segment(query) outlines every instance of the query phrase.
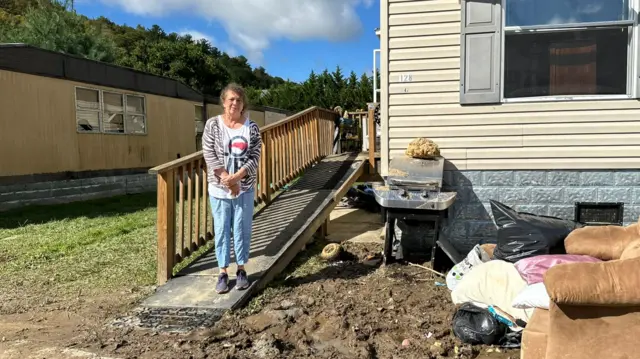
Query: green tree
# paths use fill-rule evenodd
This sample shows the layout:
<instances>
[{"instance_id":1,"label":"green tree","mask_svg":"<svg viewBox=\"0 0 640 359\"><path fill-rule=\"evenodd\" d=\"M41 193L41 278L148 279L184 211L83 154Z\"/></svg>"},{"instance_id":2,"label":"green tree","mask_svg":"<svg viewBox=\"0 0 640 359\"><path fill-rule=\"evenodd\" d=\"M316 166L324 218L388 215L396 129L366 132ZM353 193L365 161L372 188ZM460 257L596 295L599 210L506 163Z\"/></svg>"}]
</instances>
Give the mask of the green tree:
<instances>
[{"instance_id":1,"label":"green tree","mask_svg":"<svg viewBox=\"0 0 640 359\"><path fill-rule=\"evenodd\" d=\"M108 38L102 35L99 29L69 10L69 2L47 2L41 1L35 6L29 3L19 24L4 29L1 34L1 42L24 43L41 48L89 58L94 60L110 62L114 61L116 53L115 44Z\"/></svg>"},{"instance_id":2,"label":"green tree","mask_svg":"<svg viewBox=\"0 0 640 359\"><path fill-rule=\"evenodd\" d=\"M204 93L217 97L221 89L230 81L237 82L246 87L250 102L256 105L270 106L296 111L316 105L329 109L339 105L348 110L363 108L372 100L373 85L371 76L363 74L359 77L352 71L346 79L341 67L337 66L332 73L326 69L319 73L312 71L307 79L299 83L271 76L264 67L253 68L244 56L233 57L221 51L206 40L195 40L189 35L184 36L164 31L158 24L147 28L139 25L135 27L117 24L104 17L90 19L71 10L69 1L51 0L0 0L0 42L22 42L38 47L102 61L176 79Z\"/></svg>"}]
</instances>

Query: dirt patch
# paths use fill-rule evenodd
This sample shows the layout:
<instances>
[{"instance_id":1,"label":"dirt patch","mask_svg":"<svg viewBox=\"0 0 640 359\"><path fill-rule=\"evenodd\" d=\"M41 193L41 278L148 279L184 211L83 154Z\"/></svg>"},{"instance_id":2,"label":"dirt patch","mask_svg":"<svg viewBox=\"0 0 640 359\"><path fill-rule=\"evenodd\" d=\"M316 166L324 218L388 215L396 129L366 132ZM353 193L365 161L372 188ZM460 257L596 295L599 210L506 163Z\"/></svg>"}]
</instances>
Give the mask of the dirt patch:
<instances>
[{"instance_id":1,"label":"dirt patch","mask_svg":"<svg viewBox=\"0 0 640 359\"><path fill-rule=\"evenodd\" d=\"M378 259L372 257L381 251L380 244L346 244L346 252L342 260L328 265L317 260L317 253L309 255L304 263L274 282L273 286L252 301L245 309L225 315L213 328L197 330L187 334L177 334L130 328L115 328L105 325L118 314L134 307L133 299L137 293L112 297L112 301L77 301L43 309L1 317L0 331L5 337L0 343L0 358L18 358L22 353L24 358L43 350L58 353L56 358L64 358L65 350L75 353L96 353L95 357L122 358L376 358L518 358L519 350L497 352L495 348L463 346L452 336L450 322L454 309L447 288L435 284L442 279L421 268L399 265L380 267Z\"/></svg>"}]
</instances>

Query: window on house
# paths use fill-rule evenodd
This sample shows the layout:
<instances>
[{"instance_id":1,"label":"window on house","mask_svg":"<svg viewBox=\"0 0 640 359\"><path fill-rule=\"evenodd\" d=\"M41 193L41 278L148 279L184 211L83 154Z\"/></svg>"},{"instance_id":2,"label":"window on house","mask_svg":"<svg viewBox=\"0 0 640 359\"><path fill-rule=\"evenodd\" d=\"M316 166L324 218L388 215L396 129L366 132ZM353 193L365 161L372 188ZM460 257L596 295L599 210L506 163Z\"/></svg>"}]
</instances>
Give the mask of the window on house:
<instances>
[{"instance_id":1,"label":"window on house","mask_svg":"<svg viewBox=\"0 0 640 359\"><path fill-rule=\"evenodd\" d=\"M130 95L126 95L126 104L125 127L126 133L137 134L146 134L146 110L144 98L140 96Z\"/></svg>"},{"instance_id":2,"label":"window on house","mask_svg":"<svg viewBox=\"0 0 640 359\"><path fill-rule=\"evenodd\" d=\"M76 88L76 114L77 132L100 132L100 94L98 90L87 89L83 88Z\"/></svg>"},{"instance_id":3,"label":"window on house","mask_svg":"<svg viewBox=\"0 0 640 359\"><path fill-rule=\"evenodd\" d=\"M78 132L109 133L132 134L146 134L146 113L145 98L141 96L123 94L111 91L104 91L95 89L91 89L76 87L76 117Z\"/></svg>"},{"instance_id":4,"label":"window on house","mask_svg":"<svg viewBox=\"0 0 640 359\"><path fill-rule=\"evenodd\" d=\"M194 106L195 108L195 121L198 122L204 122L203 106L201 105L196 105Z\"/></svg>"},{"instance_id":5,"label":"window on house","mask_svg":"<svg viewBox=\"0 0 640 359\"><path fill-rule=\"evenodd\" d=\"M549 0L535 1L505 0L504 87L504 98L543 96L600 95L627 95L628 62L628 46L632 29L629 22L629 6L626 0Z\"/></svg>"},{"instance_id":6,"label":"window on house","mask_svg":"<svg viewBox=\"0 0 640 359\"><path fill-rule=\"evenodd\" d=\"M124 96L121 94L104 91L103 94L103 131L107 133L124 133Z\"/></svg>"},{"instance_id":7,"label":"window on house","mask_svg":"<svg viewBox=\"0 0 640 359\"><path fill-rule=\"evenodd\" d=\"M628 0L463 0L463 40L461 48L462 103L494 103L517 98L547 98L560 97L564 99L579 98L585 96L631 96L636 85L633 75L634 59L630 50L636 25Z\"/></svg>"}]
</instances>

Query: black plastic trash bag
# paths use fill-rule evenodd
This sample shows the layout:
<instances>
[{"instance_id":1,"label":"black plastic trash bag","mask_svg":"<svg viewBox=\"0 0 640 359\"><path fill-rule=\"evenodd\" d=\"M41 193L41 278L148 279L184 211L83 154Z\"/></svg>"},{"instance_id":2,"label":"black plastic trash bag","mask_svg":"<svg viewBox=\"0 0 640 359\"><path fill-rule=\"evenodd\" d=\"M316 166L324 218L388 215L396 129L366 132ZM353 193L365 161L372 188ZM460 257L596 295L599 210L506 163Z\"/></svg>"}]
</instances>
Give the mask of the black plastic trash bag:
<instances>
[{"instance_id":1,"label":"black plastic trash bag","mask_svg":"<svg viewBox=\"0 0 640 359\"><path fill-rule=\"evenodd\" d=\"M494 252L494 258L514 263L521 259L538 255L551 254L565 254L564 240L569 233L575 229L583 226L577 222L553 217L519 212L497 201L490 200L495 225L497 226L497 242Z\"/></svg>"},{"instance_id":2,"label":"black plastic trash bag","mask_svg":"<svg viewBox=\"0 0 640 359\"><path fill-rule=\"evenodd\" d=\"M473 345L480 344L491 345L498 344L507 332L508 327L504 324L500 322L487 310L476 306L471 303L463 303L454 315L452 322L452 328L455 336L464 343Z\"/></svg>"},{"instance_id":3,"label":"black plastic trash bag","mask_svg":"<svg viewBox=\"0 0 640 359\"><path fill-rule=\"evenodd\" d=\"M373 191L373 189L370 184L361 184L359 185L355 185L350 188L343 199L344 204L349 207L354 208L361 208L373 213L380 213L380 207L375 198Z\"/></svg>"},{"instance_id":4,"label":"black plastic trash bag","mask_svg":"<svg viewBox=\"0 0 640 359\"><path fill-rule=\"evenodd\" d=\"M499 347L509 349L516 349L521 347L522 335L522 331L512 331L510 330L499 340L498 345Z\"/></svg>"}]
</instances>

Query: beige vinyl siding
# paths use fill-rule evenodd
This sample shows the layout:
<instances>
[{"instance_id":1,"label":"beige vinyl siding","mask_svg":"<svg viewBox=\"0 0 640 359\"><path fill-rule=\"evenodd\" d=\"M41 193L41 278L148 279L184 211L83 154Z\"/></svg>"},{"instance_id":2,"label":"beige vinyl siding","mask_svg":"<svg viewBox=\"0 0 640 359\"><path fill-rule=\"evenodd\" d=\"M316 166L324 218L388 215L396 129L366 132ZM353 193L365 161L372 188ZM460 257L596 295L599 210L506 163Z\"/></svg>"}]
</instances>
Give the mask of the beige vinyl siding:
<instances>
[{"instance_id":1,"label":"beige vinyl siding","mask_svg":"<svg viewBox=\"0 0 640 359\"><path fill-rule=\"evenodd\" d=\"M178 154L182 156L195 152L194 123L194 105L192 101L142 93L22 73L0 70L0 153L2 157L0 164L0 176L11 176L52 173L152 167L176 159ZM76 119L76 86L89 89L145 97L147 134L143 135L94 133L78 133Z\"/></svg>"},{"instance_id":2,"label":"beige vinyl siding","mask_svg":"<svg viewBox=\"0 0 640 359\"><path fill-rule=\"evenodd\" d=\"M381 0L382 13L389 17L381 20L381 48L388 48L388 62L383 68L382 95L381 106L388 106L380 111L387 114L387 127L383 118L382 138L388 138L388 151L382 151L382 174L386 175L388 159L396 155L402 155L408 143L416 137L430 137L439 144L445 157L458 169L482 170L517 169L593 169L640 168L640 102L636 100L621 100L511 103L499 105L459 106L460 54L460 3L456 0L406 1L402 0ZM411 75L411 82L400 82L403 75Z\"/></svg>"}]
</instances>

